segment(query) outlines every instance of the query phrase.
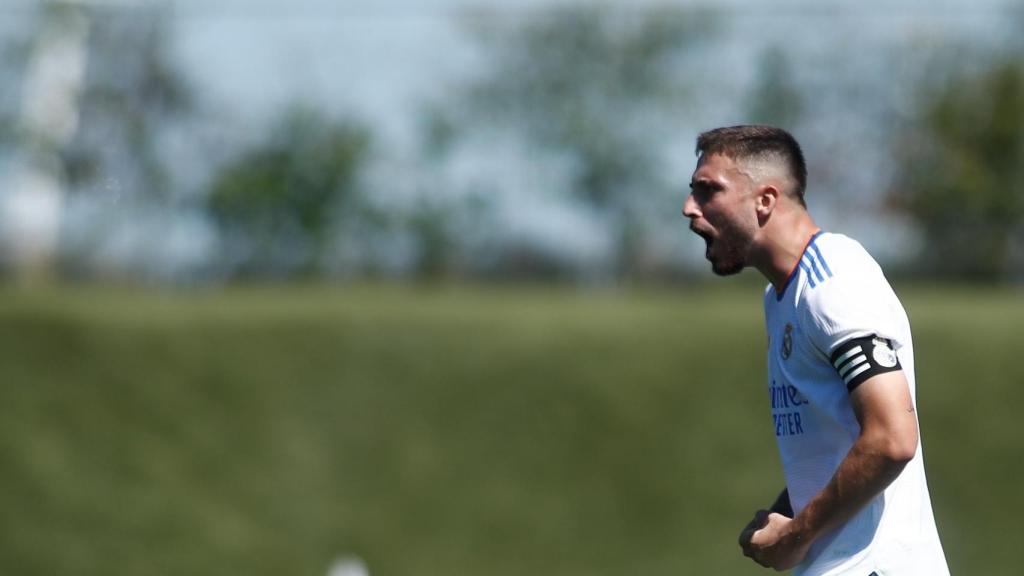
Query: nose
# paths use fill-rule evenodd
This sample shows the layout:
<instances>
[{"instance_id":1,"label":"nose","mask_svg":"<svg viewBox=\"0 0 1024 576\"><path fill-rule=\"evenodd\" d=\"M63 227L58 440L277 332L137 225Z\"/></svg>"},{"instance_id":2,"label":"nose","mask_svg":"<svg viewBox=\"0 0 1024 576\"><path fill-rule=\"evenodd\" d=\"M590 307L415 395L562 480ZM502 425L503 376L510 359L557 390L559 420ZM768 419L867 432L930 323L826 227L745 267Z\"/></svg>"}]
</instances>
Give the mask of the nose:
<instances>
[{"instance_id":1,"label":"nose","mask_svg":"<svg viewBox=\"0 0 1024 576\"><path fill-rule=\"evenodd\" d=\"M683 205L682 214L686 217L691 219L699 217L701 214L697 203L692 194L689 194L686 198Z\"/></svg>"}]
</instances>

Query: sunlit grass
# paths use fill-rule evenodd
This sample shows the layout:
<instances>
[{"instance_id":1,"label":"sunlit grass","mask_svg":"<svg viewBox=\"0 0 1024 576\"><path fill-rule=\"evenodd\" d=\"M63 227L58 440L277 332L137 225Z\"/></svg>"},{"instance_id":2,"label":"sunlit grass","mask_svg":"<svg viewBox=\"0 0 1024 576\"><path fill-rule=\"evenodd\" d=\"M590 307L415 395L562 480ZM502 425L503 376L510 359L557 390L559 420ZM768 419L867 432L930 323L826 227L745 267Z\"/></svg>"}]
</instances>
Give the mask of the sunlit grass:
<instances>
[{"instance_id":1,"label":"sunlit grass","mask_svg":"<svg viewBox=\"0 0 1024 576\"><path fill-rule=\"evenodd\" d=\"M0 527L0 572L7 574L323 574L336 556L357 554L376 575L665 574L763 574L737 550L734 538L753 510L767 503L782 484L763 389L764 340L758 289L731 285L725 289L629 292L522 289L356 287L240 288L221 292L151 293L127 290L5 291L0 307ZM1020 460L1009 456L1024 448L1016 421L1024 383L1024 298L1016 291L909 289L903 295L914 324L923 437L937 516L954 573L1013 574Z\"/></svg>"}]
</instances>

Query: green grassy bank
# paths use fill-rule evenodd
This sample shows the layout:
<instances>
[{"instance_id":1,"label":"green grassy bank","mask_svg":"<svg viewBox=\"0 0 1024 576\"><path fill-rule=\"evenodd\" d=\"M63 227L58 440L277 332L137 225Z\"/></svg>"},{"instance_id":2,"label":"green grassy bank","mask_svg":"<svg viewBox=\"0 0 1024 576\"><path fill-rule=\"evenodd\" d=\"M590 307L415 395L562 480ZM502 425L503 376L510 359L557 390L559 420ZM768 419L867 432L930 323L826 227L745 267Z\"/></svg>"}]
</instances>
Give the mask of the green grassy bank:
<instances>
[{"instance_id":1,"label":"green grassy bank","mask_svg":"<svg viewBox=\"0 0 1024 576\"><path fill-rule=\"evenodd\" d=\"M324 575L334 557L353 554L363 559L374 576L764 574L738 552L734 538L755 508L767 504L782 485L764 387L764 339L758 289L581 295L570 291L364 288L280 288L182 295L96 290L1 293L0 321L0 573L30 575ZM931 488L944 543L955 574L1016 574L1024 432L1018 418L1024 399L1024 294L1008 291L919 289L902 292L915 329L920 413Z\"/></svg>"}]
</instances>

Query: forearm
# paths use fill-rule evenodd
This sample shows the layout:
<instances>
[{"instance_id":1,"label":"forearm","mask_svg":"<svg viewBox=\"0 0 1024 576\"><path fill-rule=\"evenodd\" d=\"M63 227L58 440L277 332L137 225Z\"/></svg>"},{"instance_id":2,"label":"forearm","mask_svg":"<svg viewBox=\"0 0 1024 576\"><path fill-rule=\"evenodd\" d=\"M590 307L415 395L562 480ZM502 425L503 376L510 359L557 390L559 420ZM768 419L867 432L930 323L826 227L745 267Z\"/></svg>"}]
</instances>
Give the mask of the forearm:
<instances>
[{"instance_id":1,"label":"forearm","mask_svg":"<svg viewBox=\"0 0 1024 576\"><path fill-rule=\"evenodd\" d=\"M809 542L841 525L853 516L897 478L911 457L900 454L894 455L885 445L885 440L861 436L840 464L830 481L807 505L795 518L792 526L794 533L800 540Z\"/></svg>"},{"instance_id":2,"label":"forearm","mask_svg":"<svg viewBox=\"0 0 1024 576\"><path fill-rule=\"evenodd\" d=\"M782 514L763 511L756 516L753 524L762 526L751 533L741 533L740 544L745 554L763 566L783 570L791 568L804 561L814 540L846 522L895 480L918 450L917 422L909 389L901 370L873 375L851 391L851 406L860 426L859 436L837 468L829 482L792 519Z\"/></svg>"}]
</instances>

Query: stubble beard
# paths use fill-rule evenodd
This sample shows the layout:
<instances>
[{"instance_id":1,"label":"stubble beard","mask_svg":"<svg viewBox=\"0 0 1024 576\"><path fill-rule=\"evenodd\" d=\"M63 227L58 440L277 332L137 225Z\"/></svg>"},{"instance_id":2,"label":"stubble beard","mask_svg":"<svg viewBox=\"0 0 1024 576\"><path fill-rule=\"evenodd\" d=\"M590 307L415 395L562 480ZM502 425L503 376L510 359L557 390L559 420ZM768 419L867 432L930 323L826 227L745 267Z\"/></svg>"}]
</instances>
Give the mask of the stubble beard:
<instances>
[{"instance_id":1,"label":"stubble beard","mask_svg":"<svg viewBox=\"0 0 1024 576\"><path fill-rule=\"evenodd\" d=\"M747 265L747 255L753 240L750 234L738 226L720 226L720 233L715 241L719 253L711 258L712 268L713 273L719 276L729 276L739 274Z\"/></svg>"}]
</instances>

